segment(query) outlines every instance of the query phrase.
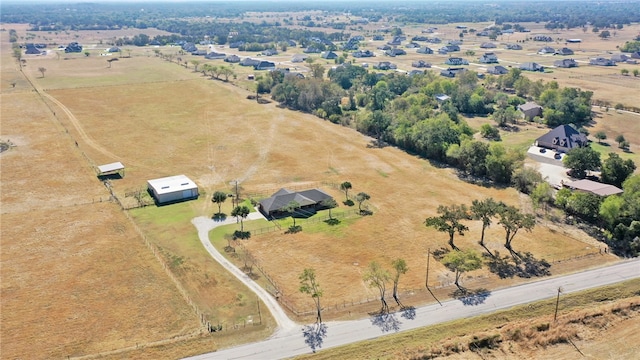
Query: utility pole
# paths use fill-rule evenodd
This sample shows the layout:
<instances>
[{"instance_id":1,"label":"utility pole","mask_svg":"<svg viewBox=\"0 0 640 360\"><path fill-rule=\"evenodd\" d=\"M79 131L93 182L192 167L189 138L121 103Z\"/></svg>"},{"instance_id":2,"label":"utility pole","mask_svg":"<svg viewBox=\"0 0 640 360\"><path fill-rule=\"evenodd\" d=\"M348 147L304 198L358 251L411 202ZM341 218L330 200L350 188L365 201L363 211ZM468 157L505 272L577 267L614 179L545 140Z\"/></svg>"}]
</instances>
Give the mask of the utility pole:
<instances>
[{"instance_id":1,"label":"utility pole","mask_svg":"<svg viewBox=\"0 0 640 360\"><path fill-rule=\"evenodd\" d=\"M442 305L442 304L437 298L434 293L433 293L429 287L428 282L429 271L430 257L430 248L428 249L427 268L426 275L425 286L430 293L438 303L441 307Z\"/></svg>"},{"instance_id":2,"label":"utility pole","mask_svg":"<svg viewBox=\"0 0 640 360\"><path fill-rule=\"evenodd\" d=\"M559 301L561 290L562 292L562 287L558 287L556 306L555 307L554 322L556 322L557 318L558 309L559 305Z\"/></svg>"}]
</instances>

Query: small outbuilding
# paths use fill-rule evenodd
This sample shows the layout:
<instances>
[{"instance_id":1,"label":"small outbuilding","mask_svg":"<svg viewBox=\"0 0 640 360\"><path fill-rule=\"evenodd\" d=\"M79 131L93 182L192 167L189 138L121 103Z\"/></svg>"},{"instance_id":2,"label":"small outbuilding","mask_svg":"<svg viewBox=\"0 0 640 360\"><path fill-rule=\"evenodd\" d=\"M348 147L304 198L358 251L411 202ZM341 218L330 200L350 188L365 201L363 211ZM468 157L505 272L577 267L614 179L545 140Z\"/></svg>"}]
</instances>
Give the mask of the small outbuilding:
<instances>
[{"instance_id":1,"label":"small outbuilding","mask_svg":"<svg viewBox=\"0 0 640 360\"><path fill-rule=\"evenodd\" d=\"M601 183L585 179L575 181L563 183L563 186L571 189L591 193L603 197L619 194L623 193L623 190L615 186Z\"/></svg>"},{"instance_id":2,"label":"small outbuilding","mask_svg":"<svg viewBox=\"0 0 640 360\"><path fill-rule=\"evenodd\" d=\"M193 199L197 199L199 195L198 187L193 181L184 175L178 175L162 178L148 180L148 189L155 199L155 200L158 205L188 200Z\"/></svg>"},{"instance_id":3,"label":"small outbuilding","mask_svg":"<svg viewBox=\"0 0 640 360\"><path fill-rule=\"evenodd\" d=\"M120 162L116 162L112 163L98 166L98 177L106 177L118 175L122 178L124 177L124 172L125 168L123 164Z\"/></svg>"}]
</instances>

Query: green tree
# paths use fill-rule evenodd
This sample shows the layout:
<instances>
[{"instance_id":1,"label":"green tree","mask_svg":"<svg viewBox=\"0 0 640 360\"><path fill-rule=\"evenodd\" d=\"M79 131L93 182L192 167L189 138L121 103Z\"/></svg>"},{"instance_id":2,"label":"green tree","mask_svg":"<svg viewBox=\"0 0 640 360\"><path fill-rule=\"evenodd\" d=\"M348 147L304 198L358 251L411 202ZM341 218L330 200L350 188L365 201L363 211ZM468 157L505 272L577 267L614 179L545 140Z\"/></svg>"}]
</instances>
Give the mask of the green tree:
<instances>
[{"instance_id":1,"label":"green tree","mask_svg":"<svg viewBox=\"0 0 640 360\"><path fill-rule=\"evenodd\" d=\"M553 190L549 183L545 182L541 182L535 187L530 196L532 200L534 208L537 209L543 207L545 214L548 210L548 204L553 201Z\"/></svg>"},{"instance_id":2,"label":"green tree","mask_svg":"<svg viewBox=\"0 0 640 360\"><path fill-rule=\"evenodd\" d=\"M219 209L218 214L221 214L221 206L226 200L228 196L225 192L220 191L216 191L213 195L211 200L212 202L217 204Z\"/></svg>"},{"instance_id":3,"label":"green tree","mask_svg":"<svg viewBox=\"0 0 640 360\"><path fill-rule=\"evenodd\" d=\"M598 195L591 193L578 191L574 191L568 199L566 207L569 212L591 222L595 221L597 219L602 198Z\"/></svg>"},{"instance_id":4,"label":"green tree","mask_svg":"<svg viewBox=\"0 0 640 360\"><path fill-rule=\"evenodd\" d=\"M479 269L482 267L482 260L478 253L471 249L468 249L464 251L449 251L442 259L443 265L455 273L455 284L460 290L464 290L459 283L460 277L463 273Z\"/></svg>"},{"instance_id":5,"label":"green tree","mask_svg":"<svg viewBox=\"0 0 640 360\"><path fill-rule=\"evenodd\" d=\"M621 148L622 142L623 144L626 140L625 138L622 134L618 134L620 135L616 136L615 140L618 144L619 148Z\"/></svg>"},{"instance_id":6,"label":"green tree","mask_svg":"<svg viewBox=\"0 0 640 360\"><path fill-rule=\"evenodd\" d=\"M559 207L559 208L566 209L570 198L572 194L571 190L567 188L563 188L559 190L558 190L555 197L555 205Z\"/></svg>"},{"instance_id":7,"label":"green tree","mask_svg":"<svg viewBox=\"0 0 640 360\"><path fill-rule=\"evenodd\" d=\"M613 185L621 188L623 183L636 169L636 165L631 159L623 160L617 153L610 153L608 158L602 163L601 176L602 182Z\"/></svg>"},{"instance_id":8,"label":"green tree","mask_svg":"<svg viewBox=\"0 0 640 360\"><path fill-rule=\"evenodd\" d=\"M334 208L338 206L336 200L331 197L325 199L321 202L321 206L329 209L329 218L330 220L333 219L332 216L332 211L331 213L332 208Z\"/></svg>"},{"instance_id":9,"label":"green tree","mask_svg":"<svg viewBox=\"0 0 640 360\"><path fill-rule=\"evenodd\" d=\"M319 284L316 279L315 270L311 268L305 268L299 277L300 283L299 292L310 295L312 298L316 307L317 315L316 323L322 323L320 298L323 296L323 292Z\"/></svg>"},{"instance_id":10,"label":"green tree","mask_svg":"<svg viewBox=\"0 0 640 360\"><path fill-rule=\"evenodd\" d=\"M620 222L620 218L623 212L623 208L625 203L623 198L619 196L615 195L611 195L604 199L604 201L600 204L599 213L600 216L605 222L608 225L609 229L613 229Z\"/></svg>"},{"instance_id":11,"label":"green tree","mask_svg":"<svg viewBox=\"0 0 640 360\"><path fill-rule=\"evenodd\" d=\"M607 137L606 133L603 131L600 131L596 132L594 136L595 136L598 141L598 143L603 143L601 142L607 138Z\"/></svg>"},{"instance_id":12,"label":"green tree","mask_svg":"<svg viewBox=\"0 0 640 360\"><path fill-rule=\"evenodd\" d=\"M318 79L322 79L324 75L325 70L323 65L319 63L312 63L308 65L310 66L309 67L313 78Z\"/></svg>"},{"instance_id":13,"label":"green tree","mask_svg":"<svg viewBox=\"0 0 640 360\"><path fill-rule=\"evenodd\" d=\"M530 231L535 225L535 218L530 214L523 214L518 208L511 206L503 206L500 210L499 215L500 219L499 223L505 230L505 242L504 246L511 252L513 253L512 242L519 230L524 228L525 230Z\"/></svg>"},{"instance_id":14,"label":"green tree","mask_svg":"<svg viewBox=\"0 0 640 360\"><path fill-rule=\"evenodd\" d=\"M346 181L342 183L341 182L340 189L345 192L345 197L347 202L349 200L348 193L349 190L352 189L352 185L350 182Z\"/></svg>"},{"instance_id":15,"label":"green tree","mask_svg":"<svg viewBox=\"0 0 640 360\"><path fill-rule=\"evenodd\" d=\"M381 309L381 313L387 313L389 309L387 303L385 299L386 288L386 284L390 279L390 273L385 269L378 263L373 260L369 265L366 271L363 276L363 280L372 288L378 288L382 307Z\"/></svg>"},{"instance_id":16,"label":"green tree","mask_svg":"<svg viewBox=\"0 0 640 360\"><path fill-rule=\"evenodd\" d=\"M198 66L200 65L200 61L198 60L191 60L191 62L194 66L194 71L197 72L198 70Z\"/></svg>"},{"instance_id":17,"label":"green tree","mask_svg":"<svg viewBox=\"0 0 640 360\"><path fill-rule=\"evenodd\" d=\"M454 236L457 232L460 236L464 236L464 233L470 229L460 221L465 220L471 220L471 217L465 204L461 205L456 205L446 206L442 205L438 206L437 212L440 216L430 217L425 220L425 225L428 227L434 227L437 231L449 233L449 240L448 244L455 250L458 250L454 243Z\"/></svg>"},{"instance_id":18,"label":"green tree","mask_svg":"<svg viewBox=\"0 0 640 360\"><path fill-rule=\"evenodd\" d=\"M608 39L611 35L611 34L609 30L604 30L600 32L599 37L603 39Z\"/></svg>"},{"instance_id":19,"label":"green tree","mask_svg":"<svg viewBox=\"0 0 640 360\"><path fill-rule=\"evenodd\" d=\"M362 213L362 204L366 201L370 199L370 195L364 192L359 192L356 196L356 198L355 198L358 203L359 212Z\"/></svg>"},{"instance_id":20,"label":"green tree","mask_svg":"<svg viewBox=\"0 0 640 360\"><path fill-rule=\"evenodd\" d=\"M632 72L633 76L636 77L640 75L640 70L636 69L635 68Z\"/></svg>"},{"instance_id":21,"label":"green tree","mask_svg":"<svg viewBox=\"0 0 640 360\"><path fill-rule=\"evenodd\" d=\"M492 224L492 218L496 216L499 211L501 206L503 206L501 203L497 202L492 198L487 198L483 200L473 200L470 209L472 219L481 221L482 225L481 238L479 244L484 247L485 246L484 241L485 232L486 228Z\"/></svg>"},{"instance_id":22,"label":"green tree","mask_svg":"<svg viewBox=\"0 0 640 360\"><path fill-rule=\"evenodd\" d=\"M515 124L517 120L518 115L516 110L512 106L508 106L503 109L499 109L495 110L492 116L497 125L501 127L505 126L508 124Z\"/></svg>"},{"instance_id":23,"label":"green tree","mask_svg":"<svg viewBox=\"0 0 640 360\"><path fill-rule=\"evenodd\" d=\"M398 287L400 276L404 274L408 271L408 267L404 259L399 258L392 261L392 266L395 271L393 282L393 297L396 302L398 306L403 307L403 306L399 299L398 294Z\"/></svg>"},{"instance_id":24,"label":"green tree","mask_svg":"<svg viewBox=\"0 0 640 360\"><path fill-rule=\"evenodd\" d=\"M498 128L489 124L483 124L480 129L480 133L482 137L491 140L500 140L500 134Z\"/></svg>"},{"instance_id":25,"label":"green tree","mask_svg":"<svg viewBox=\"0 0 640 360\"><path fill-rule=\"evenodd\" d=\"M243 221L246 219L250 212L250 210L247 206L243 205L239 205L241 206L236 206L233 210L231 214L231 216L237 217L240 221L241 226L241 230L240 231L244 233Z\"/></svg>"},{"instance_id":26,"label":"green tree","mask_svg":"<svg viewBox=\"0 0 640 360\"><path fill-rule=\"evenodd\" d=\"M620 71L621 75L626 76L628 76L629 72L629 70L627 69L621 69Z\"/></svg>"},{"instance_id":27,"label":"green tree","mask_svg":"<svg viewBox=\"0 0 640 360\"><path fill-rule=\"evenodd\" d=\"M537 185L543 181L542 175L535 169L527 166L523 166L514 172L513 177L513 184L516 189L526 194L531 194Z\"/></svg>"},{"instance_id":28,"label":"green tree","mask_svg":"<svg viewBox=\"0 0 640 360\"><path fill-rule=\"evenodd\" d=\"M302 206L296 201L291 201L281 209L286 212L291 213L291 217L293 220L293 227L297 226L296 225L296 218L295 214L296 210L300 208Z\"/></svg>"},{"instance_id":29,"label":"green tree","mask_svg":"<svg viewBox=\"0 0 640 360\"><path fill-rule=\"evenodd\" d=\"M88 57L90 56L90 52L89 51L85 51L84 54L87 58Z\"/></svg>"},{"instance_id":30,"label":"green tree","mask_svg":"<svg viewBox=\"0 0 640 360\"><path fill-rule=\"evenodd\" d=\"M571 170L571 176L581 179L586 178L586 172L592 170L598 170L601 165L600 155L590 147L579 147L571 150L567 153L563 160L564 165Z\"/></svg>"}]
</instances>

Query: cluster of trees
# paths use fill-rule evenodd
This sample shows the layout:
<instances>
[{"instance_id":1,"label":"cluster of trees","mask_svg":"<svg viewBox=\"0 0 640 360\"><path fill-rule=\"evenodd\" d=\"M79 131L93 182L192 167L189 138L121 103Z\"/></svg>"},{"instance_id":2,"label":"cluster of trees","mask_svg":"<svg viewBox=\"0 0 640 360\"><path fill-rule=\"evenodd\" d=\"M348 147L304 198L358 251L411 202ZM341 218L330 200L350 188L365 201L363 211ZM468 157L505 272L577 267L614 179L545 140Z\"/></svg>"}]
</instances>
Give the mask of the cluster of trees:
<instances>
[{"instance_id":1,"label":"cluster of trees","mask_svg":"<svg viewBox=\"0 0 640 360\"><path fill-rule=\"evenodd\" d=\"M376 138L379 143L386 142L433 160L449 163L468 175L484 177L497 183L510 184L514 171L520 167L524 154L506 149L499 144L489 144L471 139L474 132L458 114L462 113L480 115L490 114L499 127L515 123L519 117L516 107L527 99L536 100L545 106L544 122L552 126L569 123L584 124L591 120L590 104L592 93L571 88L561 88L553 81L545 84L541 81L533 82L524 76L519 69L513 69L506 75L485 78L485 86L479 86L476 73L469 71L461 74L454 79L445 78L429 73L412 76L397 73L375 74L361 67L346 63L330 70L327 75L329 81L324 80L322 67L318 64L311 64L312 77L303 79L292 76L274 75L258 80L258 92L265 92L271 89L271 98L292 109L306 111L333 122L355 127L358 131ZM500 139L497 127L485 126L482 136L493 139ZM451 98L440 104L434 97L438 94L446 94ZM499 90L517 87L517 95L511 95Z\"/></svg>"},{"instance_id":2,"label":"cluster of trees","mask_svg":"<svg viewBox=\"0 0 640 360\"><path fill-rule=\"evenodd\" d=\"M614 251L624 256L639 256L640 250L640 174L627 178L622 185L623 193L619 195L612 195L605 198L587 192L571 191L567 189L561 189L556 193L554 204L570 215L576 216L605 230L604 234L609 245Z\"/></svg>"},{"instance_id":3,"label":"cluster of trees","mask_svg":"<svg viewBox=\"0 0 640 360\"><path fill-rule=\"evenodd\" d=\"M619 48L623 52L627 52L631 53L640 51L640 39L633 41L628 41Z\"/></svg>"},{"instance_id":4,"label":"cluster of trees","mask_svg":"<svg viewBox=\"0 0 640 360\"><path fill-rule=\"evenodd\" d=\"M430 217L425 220L426 227L432 227L438 231L447 233L449 237L448 243L452 249L458 251L459 249L454 242L454 236L457 234L462 236L469 230L468 226L463 223L463 221L478 220L482 222L482 230L479 242L492 257L493 255L486 247L484 241L485 231L492 223L494 218L498 218L498 224L504 228L505 232L505 246L514 256L517 255L513 250L512 241L520 229L531 231L535 225L535 217L530 214L526 214L522 212L518 208L496 201L492 198L488 198L481 200L474 200L469 209L465 204L448 206L440 205L437 210L438 216Z\"/></svg>"}]
</instances>

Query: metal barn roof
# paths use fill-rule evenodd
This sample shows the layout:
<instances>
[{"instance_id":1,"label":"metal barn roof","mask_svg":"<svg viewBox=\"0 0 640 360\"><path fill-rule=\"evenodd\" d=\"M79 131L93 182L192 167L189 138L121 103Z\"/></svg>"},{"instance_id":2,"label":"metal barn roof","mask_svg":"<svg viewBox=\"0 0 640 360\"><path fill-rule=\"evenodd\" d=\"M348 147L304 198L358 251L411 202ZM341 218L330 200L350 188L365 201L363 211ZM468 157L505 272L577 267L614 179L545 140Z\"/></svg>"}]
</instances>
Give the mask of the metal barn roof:
<instances>
[{"instance_id":1,"label":"metal barn roof","mask_svg":"<svg viewBox=\"0 0 640 360\"><path fill-rule=\"evenodd\" d=\"M158 195L164 194L190 189L197 188L197 185L190 179L184 175L177 175L168 177L148 180L149 187L150 185Z\"/></svg>"},{"instance_id":2,"label":"metal barn roof","mask_svg":"<svg viewBox=\"0 0 640 360\"><path fill-rule=\"evenodd\" d=\"M123 164L120 162L116 162L112 163L98 166L98 169L102 174L110 172L123 170L125 168Z\"/></svg>"}]
</instances>

